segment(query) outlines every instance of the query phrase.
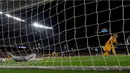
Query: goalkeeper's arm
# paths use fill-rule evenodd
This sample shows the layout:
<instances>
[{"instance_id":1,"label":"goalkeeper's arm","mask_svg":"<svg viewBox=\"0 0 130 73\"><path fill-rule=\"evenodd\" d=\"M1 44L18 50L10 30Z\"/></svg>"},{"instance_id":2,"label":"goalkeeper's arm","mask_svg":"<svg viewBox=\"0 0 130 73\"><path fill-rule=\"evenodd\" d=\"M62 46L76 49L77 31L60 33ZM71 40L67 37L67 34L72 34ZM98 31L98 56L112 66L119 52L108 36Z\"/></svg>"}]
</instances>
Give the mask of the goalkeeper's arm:
<instances>
[{"instance_id":1,"label":"goalkeeper's arm","mask_svg":"<svg viewBox=\"0 0 130 73\"><path fill-rule=\"evenodd\" d=\"M113 42L113 46L117 46L118 44L117 40L116 38Z\"/></svg>"}]
</instances>

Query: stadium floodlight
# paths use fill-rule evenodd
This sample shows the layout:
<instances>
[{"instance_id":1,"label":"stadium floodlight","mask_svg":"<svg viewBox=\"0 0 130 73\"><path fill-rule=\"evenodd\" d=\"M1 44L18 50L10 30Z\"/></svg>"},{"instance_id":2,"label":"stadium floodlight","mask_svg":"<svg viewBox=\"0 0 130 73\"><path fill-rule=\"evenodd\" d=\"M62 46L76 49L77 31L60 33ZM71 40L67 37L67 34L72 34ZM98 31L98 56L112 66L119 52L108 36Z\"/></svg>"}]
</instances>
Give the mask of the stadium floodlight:
<instances>
[{"instance_id":1,"label":"stadium floodlight","mask_svg":"<svg viewBox=\"0 0 130 73\"><path fill-rule=\"evenodd\" d=\"M15 19L19 21L21 21L21 19L16 17L12 17Z\"/></svg>"},{"instance_id":2,"label":"stadium floodlight","mask_svg":"<svg viewBox=\"0 0 130 73\"><path fill-rule=\"evenodd\" d=\"M17 17L12 16L9 14L5 14L6 16L14 19L18 21L26 22L24 21L26 20L23 20Z\"/></svg>"},{"instance_id":3,"label":"stadium floodlight","mask_svg":"<svg viewBox=\"0 0 130 73\"><path fill-rule=\"evenodd\" d=\"M25 22L25 20L20 20L23 22Z\"/></svg>"},{"instance_id":4,"label":"stadium floodlight","mask_svg":"<svg viewBox=\"0 0 130 73\"><path fill-rule=\"evenodd\" d=\"M17 17L13 17L14 19L18 21L22 21L25 22L25 20L23 20Z\"/></svg>"},{"instance_id":5,"label":"stadium floodlight","mask_svg":"<svg viewBox=\"0 0 130 73\"><path fill-rule=\"evenodd\" d=\"M9 14L4 14L8 17L13 17Z\"/></svg>"},{"instance_id":6,"label":"stadium floodlight","mask_svg":"<svg viewBox=\"0 0 130 73\"><path fill-rule=\"evenodd\" d=\"M54 29L52 27L44 26L40 24L36 23L33 23L33 26L39 28L50 29Z\"/></svg>"},{"instance_id":7,"label":"stadium floodlight","mask_svg":"<svg viewBox=\"0 0 130 73\"><path fill-rule=\"evenodd\" d=\"M3 14L3 12L0 12L0 14Z\"/></svg>"},{"instance_id":8,"label":"stadium floodlight","mask_svg":"<svg viewBox=\"0 0 130 73\"><path fill-rule=\"evenodd\" d=\"M19 18L15 17L14 19L15 19L19 21L25 22L26 21Z\"/></svg>"}]
</instances>

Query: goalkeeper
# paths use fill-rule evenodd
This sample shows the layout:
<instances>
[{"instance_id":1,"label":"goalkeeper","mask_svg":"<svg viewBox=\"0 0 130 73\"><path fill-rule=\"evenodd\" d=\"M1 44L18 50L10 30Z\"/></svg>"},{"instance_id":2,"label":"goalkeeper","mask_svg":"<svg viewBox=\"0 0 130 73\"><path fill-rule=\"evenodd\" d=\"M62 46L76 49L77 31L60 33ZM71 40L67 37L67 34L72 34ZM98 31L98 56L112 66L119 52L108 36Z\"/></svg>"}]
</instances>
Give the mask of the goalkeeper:
<instances>
[{"instance_id":1,"label":"goalkeeper","mask_svg":"<svg viewBox=\"0 0 130 73\"><path fill-rule=\"evenodd\" d=\"M103 50L106 52L102 55L104 56L108 56L110 51L112 50L113 54L116 55L115 48L115 47L117 44L117 40L116 40L118 36L117 34L113 34L115 35L111 35L111 36L107 42L106 43Z\"/></svg>"}]
</instances>

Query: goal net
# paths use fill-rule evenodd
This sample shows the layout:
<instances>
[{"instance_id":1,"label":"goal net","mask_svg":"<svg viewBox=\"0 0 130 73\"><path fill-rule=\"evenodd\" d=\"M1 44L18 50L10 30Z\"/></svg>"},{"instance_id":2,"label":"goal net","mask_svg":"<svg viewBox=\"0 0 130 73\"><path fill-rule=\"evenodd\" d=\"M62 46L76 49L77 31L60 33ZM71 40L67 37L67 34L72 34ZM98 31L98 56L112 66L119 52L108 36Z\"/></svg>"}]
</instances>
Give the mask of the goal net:
<instances>
[{"instance_id":1,"label":"goal net","mask_svg":"<svg viewBox=\"0 0 130 73\"><path fill-rule=\"evenodd\" d=\"M5 68L33 68L56 69L60 69L79 70L77 69L84 70L108 70L115 69L120 70L125 69L129 69L130 61L129 51L130 49L130 35L129 30L130 15L129 11L130 5L129 1L125 1L121 0L122 1L100 0L29 0L21 1L23 0L17 1L13 0L11 1L7 0L5 1L0 1L0 58L0 67ZM117 40L116 46L114 41L111 45L106 46L106 42L110 39L113 42L112 38L113 39ZM117 34L119 38L114 38L113 34ZM106 47L110 50L105 51ZM115 54L114 52L115 49Z\"/></svg>"}]
</instances>

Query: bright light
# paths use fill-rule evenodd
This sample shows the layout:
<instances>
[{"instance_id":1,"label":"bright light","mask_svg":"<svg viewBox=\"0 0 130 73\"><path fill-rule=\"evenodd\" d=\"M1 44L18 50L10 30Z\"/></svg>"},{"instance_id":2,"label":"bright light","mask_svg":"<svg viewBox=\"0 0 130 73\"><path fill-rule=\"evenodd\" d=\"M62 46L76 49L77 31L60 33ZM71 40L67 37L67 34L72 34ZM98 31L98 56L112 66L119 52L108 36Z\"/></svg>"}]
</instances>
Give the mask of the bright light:
<instances>
[{"instance_id":1,"label":"bright light","mask_svg":"<svg viewBox=\"0 0 130 73\"><path fill-rule=\"evenodd\" d=\"M26 22L24 21L26 20L23 20L17 17L12 16L9 14L5 14L6 16L14 19L18 21Z\"/></svg>"},{"instance_id":2,"label":"bright light","mask_svg":"<svg viewBox=\"0 0 130 73\"><path fill-rule=\"evenodd\" d=\"M37 23L33 23L33 27L34 26L38 28L50 29L54 29L52 27L44 26Z\"/></svg>"},{"instance_id":3,"label":"bright light","mask_svg":"<svg viewBox=\"0 0 130 73\"><path fill-rule=\"evenodd\" d=\"M21 19L16 17L13 18L19 21L21 21Z\"/></svg>"},{"instance_id":4,"label":"bright light","mask_svg":"<svg viewBox=\"0 0 130 73\"><path fill-rule=\"evenodd\" d=\"M15 17L13 18L19 21L23 21L23 22L25 21L19 18Z\"/></svg>"},{"instance_id":5,"label":"bright light","mask_svg":"<svg viewBox=\"0 0 130 73\"><path fill-rule=\"evenodd\" d=\"M8 17L13 17L9 14L4 14Z\"/></svg>"},{"instance_id":6,"label":"bright light","mask_svg":"<svg viewBox=\"0 0 130 73\"><path fill-rule=\"evenodd\" d=\"M0 14L3 14L3 12L0 12Z\"/></svg>"},{"instance_id":7,"label":"bright light","mask_svg":"<svg viewBox=\"0 0 130 73\"><path fill-rule=\"evenodd\" d=\"M20 20L23 22L25 22L25 20Z\"/></svg>"},{"instance_id":8,"label":"bright light","mask_svg":"<svg viewBox=\"0 0 130 73\"><path fill-rule=\"evenodd\" d=\"M18 48L22 48L25 49L27 47L23 46L18 46Z\"/></svg>"}]
</instances>

